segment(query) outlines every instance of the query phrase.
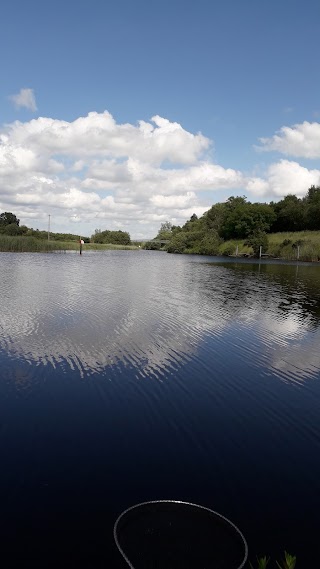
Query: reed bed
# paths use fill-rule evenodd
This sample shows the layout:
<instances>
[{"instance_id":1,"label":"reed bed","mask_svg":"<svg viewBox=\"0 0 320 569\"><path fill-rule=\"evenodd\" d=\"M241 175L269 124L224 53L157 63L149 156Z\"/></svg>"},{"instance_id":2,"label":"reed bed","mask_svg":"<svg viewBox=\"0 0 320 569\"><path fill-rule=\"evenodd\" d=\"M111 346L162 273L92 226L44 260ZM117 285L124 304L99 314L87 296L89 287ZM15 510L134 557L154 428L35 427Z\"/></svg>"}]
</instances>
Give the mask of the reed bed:
<instances>
[{"instance_id":1,"label":"reed bed","mask_svg":"<svg viewBox=\"0 0 320 569\"><path fill-rule=\"evenodd\" d=\"M79 243L76 241L59 241L39 239L34 237L16 236L0 235L0 252L41 252L45 253L54 252L63 252L67 250L79 250ZM88 243L83 245L83 251L90 250L135 250L139 249L137 246L125 245Z\"/></svg>"},{"instance_id":2,"label":"reed bed","mask_svg":"<svg viewBox=\"0 0 320 569\"><path fill-rule=\"evenodd\" d=\"M53 241L41 240L34 237L16 236L0 235L0 252L46 252L63 251L67 248L72 248L64 246L67 245L63 242Z\"/></svg>"}]
</instances>

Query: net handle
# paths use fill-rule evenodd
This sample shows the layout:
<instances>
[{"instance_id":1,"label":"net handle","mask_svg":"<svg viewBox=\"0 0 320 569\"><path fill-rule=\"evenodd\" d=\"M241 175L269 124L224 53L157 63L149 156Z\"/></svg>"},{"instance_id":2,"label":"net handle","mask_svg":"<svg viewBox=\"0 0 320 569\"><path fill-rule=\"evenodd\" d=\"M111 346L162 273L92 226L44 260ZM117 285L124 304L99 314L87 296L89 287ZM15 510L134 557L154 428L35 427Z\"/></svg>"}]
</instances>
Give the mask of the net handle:
<instances>
[{"instance_id":1,"label":"net handle","mask_svg":"<svg viewBox=\"0 0 320 569\"><path fill-rule=\"evenodd\" d=\"M192 507L197 509L204 510L210 513L219 518L231 526L235 531L240 538L244 547L244 558L241 564L236 569L242 569L246 563L248 558L248 546L246 540L244 536L238 527L231 521L227 518L221 514L207 507L200 505L188 502L176 500L153 500L139 503L132 506L123 511L118 517L114 525L113 534L115 542L119 551L126 562L131 569L136 569L132 564L121 547L118 538L117 532L119 524L124 516L131 511L140 507L141 506L156 504L162 504L166 503L171 504L180 504Z\"/></svg>"}]
</instances>

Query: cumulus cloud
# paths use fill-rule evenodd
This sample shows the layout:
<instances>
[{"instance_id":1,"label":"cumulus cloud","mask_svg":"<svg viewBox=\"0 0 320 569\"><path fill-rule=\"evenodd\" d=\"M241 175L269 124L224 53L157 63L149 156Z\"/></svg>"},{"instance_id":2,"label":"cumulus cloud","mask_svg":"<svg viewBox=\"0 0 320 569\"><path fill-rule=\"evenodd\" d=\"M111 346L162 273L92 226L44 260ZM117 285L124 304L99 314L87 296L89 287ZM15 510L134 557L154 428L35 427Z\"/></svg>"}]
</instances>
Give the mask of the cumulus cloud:
<instances>
[{"instance_id":1,"label":"cumulus cloud","mask_svg":"<svg viewBox=\"0 0 320 569\"><path fill-rule=\"evenodd\" d=\"M150 198L150 202L158 207L169 208L176 208L185 207L193 203L196 197L194 192L187 192L186 194L170 196L160 195L155 195Z\"/></svg>"},{"instance_id":2,"label":"cumulus cloud","mask_svg":"<svg viewBox=\"0 0 320 569\"><path fill-rule=\"evenodd\" d=\"M177 123L172 123L158 116L153 117L150 123L141 122L137 125L125 124L117 124L111 114L106 111L102 113L92 112L85 117L80 117L72 122L40 117L27 123L15 122L7 126L7 134L14 145L26 146L35 152L52 153L74 157L79 159L90 156L113 157L119 158L128 156L151 163L160 164L167 159L170 163L189 164L195 163L206 149L210 147L210 140L199 133L195 135L186 131Z\"/></svg>"},{"instance_id":3,"label":"cumulus cloud","mask_svg":"<svg viewBox=\"0 0 320 569\"><path fill-rule=\"evenodd\" d=\"M284 160L271 165L262 177L244 175L241 171L215 164L208 153L212 145L211 141L200 133L194 134L185 130L181 125L156 115L148 121L140 121L136 124L118 124L109 112L99 113L93 112L72 122L42 117L26 122L16 121L0 129L0 210L13 211L28 226L33 219L35 227L44 228L47 224L47 215L51 215L52 229L58 231L70 231L70 220L85 235L91 235L96 227L128 230L133 237L153 237L163 221L171 220L174 224L182 224L193 214L202 215L215 201L214 192L224 190L228 195L246 192L251 196L281 197L288 193L304 194L310 185L320 183L319 170L308 170L297 163Z\"/></svg>"},{"instance_id":4,"label":"cumulus cloud","mask_svg":"<svg viewBox=\"0 0 320 569\"><path fill-rule=\"evenodd\" d=\"M98 223L107 224L111 227L125 227L134 235L152 236L162 222L169 218L177 223L182 223L194 212L200 215L212 204L211 198L204 202L198 193L226 189L236 189L245 183L242 173L213 163L206 157L212 142L200 133L194 134L187 131L179 124L156 115L148 122L140 121L136 124L117 124L111 114L106 111L102 113L92 112L71 122L42 117L26 122L16 121L4 127L0 133L0 187L5 188L0 195L0 205L10 206L23 219L21 207L27 220L31 217L45 220L48 213L67 230L70 220L84 224L88 227L87 233L93 232Z\"/></svg>"},{"instance_id":5,"label":"cumulus cloud","mask_svg":"<svg viewBox=\"0 0 320 569\"><path fill-rule=\"evenodd\" d=\"M270 165L267 170L265 179L256 178L248 181L247 189L255 195L259 196L263 196L267 195L271 197L281 198L288 194L294 194L302 198L306 193L308 188L312 185L320 185L320 170L316 169L310 170L296 162L282 159L278 162Z\"/></svg>"},{"instance_id":6,"label":"cumulus cloud","mask_svg":"<svg viewBox=\"0 0 320 569\"><path fill-rule=\"evenodd\" d=\"M301 124L297 124L291 127L283 126L275 135L270 138L261 138L259 139L261 146L256 148L259 150L266 151L276 151L289 156L299 157L313 159L320 158L320 123L316 122L311 123L306 121Z\"/></svg>"},{"instance_id":7,"label":"cumulus cloud","mask_svg":"<svg viewBox=\"0 0 320 569\"><path fill-rule=\"evenodd\" d=\"M284 194L290 193L302 197L306 194L306 190L312 185L316 185L320 184L320 170L315 169L310 170L293 161L282 160L279 162L271 165L268 169L268 182L270 190L273 195L282 197Z\"/></svg>"},{"instance_id":8,"label":"cumulus cloud","mask_svg":"<svg viewBox=\"0 0 320 569\"><path fill-rule=\"evenodd\" d=\"M17 109L25 108L33 112L37 111L37 106L33 89L27 88L22 88L19 93L9 96L9 98L14 104Z\"/></svg>"}]
</instances>

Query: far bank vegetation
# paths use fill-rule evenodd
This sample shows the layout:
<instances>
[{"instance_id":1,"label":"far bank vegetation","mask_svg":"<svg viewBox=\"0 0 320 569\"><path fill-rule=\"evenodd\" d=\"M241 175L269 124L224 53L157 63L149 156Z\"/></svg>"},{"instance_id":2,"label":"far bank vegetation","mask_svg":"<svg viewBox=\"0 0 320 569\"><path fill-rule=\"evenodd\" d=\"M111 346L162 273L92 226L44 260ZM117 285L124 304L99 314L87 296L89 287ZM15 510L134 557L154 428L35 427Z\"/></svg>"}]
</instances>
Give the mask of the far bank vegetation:
<instances>
[{"instance_id":1,"label":"far bank vegetation","mask_svg":"<svg viewBox=\"0 0 320 569\"><path fill-rule=\"evenodd\" d=\"M20 225L20 221L15 214L8 212L4 212L0 214L0 251L5 252L50 252L71 250L75 250L79 248L79 243L80 237L84 242L86 249L137 249L138 247L131 242L130 233L121 230L113 231L97 229L91 238L69 233L56 233L30 228L24 225Z\"/></svg>"},{"instance_id":2,"label":"far bank vegetation","mask_svg":"<svg viewBox=\"0 0 320 569\"><path fill-rule=\"evenodd\" d=\"M289 195L277 203L251 203L244 197L230 197L226 202L213 205L200 219L194 214L182 227L173 225L169 222L163 223L157 236L145 245L146 249L161 249L173 253L183 253L207 255L233 255L258 257L261 246L263 255L278 258L291 260L299 258L306 261L320 261L320 187L312 186L302 200L294 195Z\"/></svg>"}]
</instances>

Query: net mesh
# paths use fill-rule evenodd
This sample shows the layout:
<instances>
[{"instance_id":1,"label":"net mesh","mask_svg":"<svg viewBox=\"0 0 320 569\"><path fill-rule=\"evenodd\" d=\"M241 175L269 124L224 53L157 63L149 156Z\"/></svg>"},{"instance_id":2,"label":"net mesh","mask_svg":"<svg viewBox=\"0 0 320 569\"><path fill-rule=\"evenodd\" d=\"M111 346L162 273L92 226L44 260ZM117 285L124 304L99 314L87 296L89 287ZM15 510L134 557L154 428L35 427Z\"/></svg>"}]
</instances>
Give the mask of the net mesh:
<instances>
[{"instance_id":1,"label":"net mesh","mask_svg":"<svg viewBox=\"0 0 320 569\"><path fill-rule=\"evenodd\" d=\"M170 501L140 504L126 511L117 520L114 533L117 544L131 567L135 569L240 569L246 560L247 548L244 538L238 529L229 521L215 512L195 505Z\"/></svg>"}]
</instances>

